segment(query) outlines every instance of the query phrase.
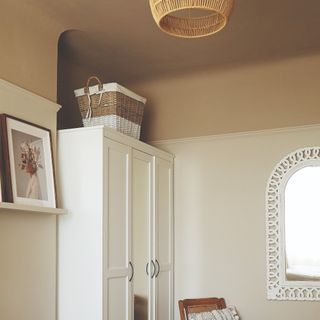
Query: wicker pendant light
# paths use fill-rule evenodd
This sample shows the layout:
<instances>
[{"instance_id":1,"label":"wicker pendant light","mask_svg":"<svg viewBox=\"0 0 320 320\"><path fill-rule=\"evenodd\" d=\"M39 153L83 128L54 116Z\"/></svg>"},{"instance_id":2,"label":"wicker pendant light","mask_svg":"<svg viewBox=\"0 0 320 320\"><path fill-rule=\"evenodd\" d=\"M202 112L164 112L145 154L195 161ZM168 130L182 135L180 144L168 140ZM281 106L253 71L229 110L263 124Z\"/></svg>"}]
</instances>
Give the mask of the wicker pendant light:
<instances>
[{"instance_id":1,"label":"wicker pendant light","mask_svg":"<svg viewBox=\"0 0 320 320\"><path fill-rule=\"evenodd\" d=\"M169 34L174 36L186 38L194 38L207 36L215 33L221 30L226 24L232 12L235 0L149 0L153 17L160 29Z\"/></svg>"}]
</instances>

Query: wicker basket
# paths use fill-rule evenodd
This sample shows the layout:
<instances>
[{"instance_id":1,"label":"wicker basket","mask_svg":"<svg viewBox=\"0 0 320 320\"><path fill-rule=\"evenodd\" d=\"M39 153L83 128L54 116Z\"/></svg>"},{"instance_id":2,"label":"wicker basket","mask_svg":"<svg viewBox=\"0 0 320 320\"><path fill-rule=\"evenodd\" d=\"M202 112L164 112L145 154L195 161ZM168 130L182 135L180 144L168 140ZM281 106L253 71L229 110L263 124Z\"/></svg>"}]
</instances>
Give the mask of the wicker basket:
<instances>
[{"instance_id":1,"label":"wicker basket","mask_svg":"<svg viewBox=\"0 0 320 320\"><path fill-rule=\"evenodd\" d=\"M138 139L140 138L140 131L146 99L115 83L102 84L100 80L94 76L89 78L85 87L74 91L80 110L84 127L99 125L104 125L115 129L120 132ZM96 80L98 84L93 86L89 86L92 80Z\"/></svg>"}]
</instances>

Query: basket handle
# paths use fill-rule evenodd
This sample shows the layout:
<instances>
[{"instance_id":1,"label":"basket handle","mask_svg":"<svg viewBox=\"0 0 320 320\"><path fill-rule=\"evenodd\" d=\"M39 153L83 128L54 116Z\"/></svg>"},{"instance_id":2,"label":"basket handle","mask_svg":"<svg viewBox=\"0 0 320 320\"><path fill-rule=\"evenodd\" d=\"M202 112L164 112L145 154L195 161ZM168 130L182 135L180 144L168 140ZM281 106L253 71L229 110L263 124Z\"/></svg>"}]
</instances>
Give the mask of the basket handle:
<instances>
[{"instance_id":1,"label":"basket handle","mask_svg":"<svg viewBox=\"0 0 320 320\"><path fill-rule=\"evenodd\" d=\"M90 120L92 116L92 112L91 99L89 91L89 86L91 81L94 80L97 82L98 82L98 88L100 96L99 95L99 100L98 105L100 106L101 101L102 97L102 92L103 86L100 80L97 76L92 76L88 78L86 85L84 88L84 92L88 97L88 109L86 115L86 119Z\"/></svg>"},{"instance_id":2,"label":"basket handle","mask_svg":"<svg viewBox=\"0 0 320 320\"><path fill-rule=\"evenodd\" d=\"M100 92L103 88L103 86L100 80L97 76L92 76L88 78L86 85L84 88L84 90L85 94L89 94L89 86L91 81L94 80L98 83L98 88Z\"/></svg>"}]
</instances>

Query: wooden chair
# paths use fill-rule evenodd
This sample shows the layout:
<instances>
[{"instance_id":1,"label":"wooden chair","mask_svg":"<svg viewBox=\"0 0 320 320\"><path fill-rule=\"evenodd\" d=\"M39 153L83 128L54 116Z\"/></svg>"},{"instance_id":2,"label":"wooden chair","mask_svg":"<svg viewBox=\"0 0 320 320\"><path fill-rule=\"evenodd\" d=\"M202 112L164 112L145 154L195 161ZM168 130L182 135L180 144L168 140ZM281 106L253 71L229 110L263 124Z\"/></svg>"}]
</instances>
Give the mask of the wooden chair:
<instances>
[{"instance_id":1,"label":"wooden chair","mask_svg":"<svg viewBox=\"0 0 320 320\"><path fill-rule=\"evenodd\" d=\"M197 299L187 299L178 301L180 313L181 320L188 320L188 314L191 313L198 313L207 311L223 309L226 308L226 304L224 299L222 298L199 298Z\"/></svg>"}]
</instances>

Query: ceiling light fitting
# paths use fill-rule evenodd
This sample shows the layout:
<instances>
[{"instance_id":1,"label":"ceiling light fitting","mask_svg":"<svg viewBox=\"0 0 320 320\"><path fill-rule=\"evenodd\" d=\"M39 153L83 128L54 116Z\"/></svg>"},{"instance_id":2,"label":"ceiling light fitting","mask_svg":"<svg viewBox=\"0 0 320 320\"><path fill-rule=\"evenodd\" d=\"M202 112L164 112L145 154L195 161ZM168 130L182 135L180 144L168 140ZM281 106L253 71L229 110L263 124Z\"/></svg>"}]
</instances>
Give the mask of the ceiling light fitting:
<instances>
[{"instance_id":1,"label":"ceiling light fitting","mask_svg":"<svg viewBox=\"0 0 320 320\"><path fill-rule=\"evenodd\" d=\"M225 27L231 15L235 0L149 0L152 13L155 21L161 30L171 35L184 38L194 38L207 36L216 33Z\"/></svg>"}]
</instances>

